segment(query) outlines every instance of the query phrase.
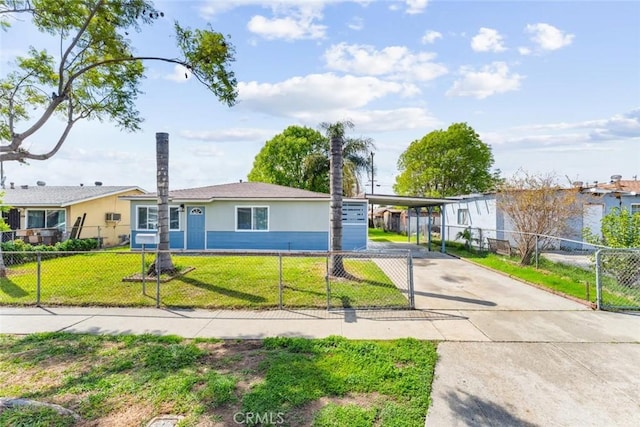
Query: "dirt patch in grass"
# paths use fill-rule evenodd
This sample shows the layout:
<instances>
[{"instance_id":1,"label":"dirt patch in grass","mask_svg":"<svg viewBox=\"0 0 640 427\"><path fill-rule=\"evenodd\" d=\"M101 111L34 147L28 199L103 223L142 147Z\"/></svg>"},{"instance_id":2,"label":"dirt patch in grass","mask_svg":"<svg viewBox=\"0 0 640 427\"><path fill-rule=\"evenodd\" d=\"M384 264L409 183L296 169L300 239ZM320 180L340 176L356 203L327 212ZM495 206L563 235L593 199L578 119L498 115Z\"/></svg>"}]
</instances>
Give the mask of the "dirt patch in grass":
<instances>
[{"instance_id":1,"label":"dirt patch in grass","mask_svg":"<svg viewBox=\"0 0 640 427\"><path fill-rule=\"evenodd\" d=\"M160 283L165 283L170 281L176 278L184 276L191 271L195 270L195 267L187 267L173 274L162 274L160 278ZM142 273L137 273L126 277L122 279L122 282L143 282L143 276ZM149 283L153 283L157 282L157 277L154 275L149 275L147 274L144 278L145 281Z\"/></svg>"},{"instance_id":2,"label":"dirt patch in grass","mask_svg":"<svg viewBox=\"0 0 640 427\"><path fill-rule=\"evenodd\" d=\"M77 413L82 418L73 425L81 427L144 425L157 416L172 414L185 417L183 425L221 427L239 424L249 414L272 414L272 420L294 426L311 426L319 412L330 421L328 425L343 425L356 407L377 418L385 405L411 405L399 408L399 414L426 413L436 355L433 343L408 339L386 342L350 341L338 336L316 341L297 338L268 338L264 340L225 340L203 339L190 340L172 336L102 336L50 333L25 336L0 336L0 397L19 397L60 405ZM424 417L410 420L401 419L403 426L424 426Z\"/></svg>"}]
</instances>

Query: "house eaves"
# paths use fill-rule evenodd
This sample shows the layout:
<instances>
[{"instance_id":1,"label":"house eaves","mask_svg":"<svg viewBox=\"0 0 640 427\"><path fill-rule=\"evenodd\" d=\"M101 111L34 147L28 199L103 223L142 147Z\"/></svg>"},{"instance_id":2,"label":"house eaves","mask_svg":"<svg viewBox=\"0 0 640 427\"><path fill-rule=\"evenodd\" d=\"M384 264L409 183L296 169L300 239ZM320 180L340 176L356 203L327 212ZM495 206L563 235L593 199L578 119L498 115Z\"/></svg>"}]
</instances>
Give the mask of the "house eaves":
<instances>
[{"instance_id":1,"label":"house eaves","mask_svg":"<svg viewBox=\"0 0 640 427\"><path fill-rule=\"evenodd\" d=\"M84 187L78 186L45 186L39 187L5 189L2 198L2 206L23 207L65 207L106 197L114 196L123 193L136 190L144 192L146 191L136 186L88 186Z\"/></svg>"}]
</instances>

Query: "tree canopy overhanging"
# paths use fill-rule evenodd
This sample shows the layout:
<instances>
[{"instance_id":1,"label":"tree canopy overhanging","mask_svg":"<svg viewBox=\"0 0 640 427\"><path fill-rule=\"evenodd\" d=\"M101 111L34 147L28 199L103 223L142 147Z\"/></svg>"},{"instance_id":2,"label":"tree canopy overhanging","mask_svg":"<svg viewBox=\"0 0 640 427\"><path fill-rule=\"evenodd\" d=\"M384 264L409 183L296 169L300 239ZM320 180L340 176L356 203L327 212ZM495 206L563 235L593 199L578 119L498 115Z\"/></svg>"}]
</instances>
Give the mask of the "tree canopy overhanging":
<instances>
[{"instance_id":1,"label":"tree canopy overhanging","mask_svg":"<svg viewBox=\"0 0 640 427\"><path fill-rule=\"evenodd\" d=\"M61 48L54 55L45 49L30 47L26 55L18 57L9 72L0 76L0 161L14 161L45 160L56 154L77 122L84 119L108 120L125 131L138 131L143 120L135 105L145 71L143 62L157 61L181 65L188 70L187 77L192 76L213 93L219 101L230 106L235 103L237 95L235 76L230 67L235 51L228 38L210 28L204 29L188 29L175 22L174 27L178 56L148 56L137 53L129 36L132 31L140 31L160 19L165 19L165 14L147 0L98 0L72 1L44 0L0 0L0 27L5 31L10 31L13 20L28 16L34 29L51 36ZM60 134L50 138L54 144L47 152L32 153L24 144L55 116L67 122Z\"/></svg>"}]
</instances>

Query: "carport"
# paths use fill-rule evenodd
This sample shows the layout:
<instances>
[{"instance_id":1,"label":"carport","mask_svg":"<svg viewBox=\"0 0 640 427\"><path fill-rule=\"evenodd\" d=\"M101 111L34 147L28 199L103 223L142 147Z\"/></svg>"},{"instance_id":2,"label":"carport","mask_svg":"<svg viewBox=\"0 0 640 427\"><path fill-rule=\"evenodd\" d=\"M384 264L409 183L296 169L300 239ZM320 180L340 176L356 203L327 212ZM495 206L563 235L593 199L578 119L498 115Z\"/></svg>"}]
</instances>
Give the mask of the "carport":
<instances>
[{"instance_id":1,"label":"carport","mask_svg":"<svg viewBox=\"0 0 640 427\"><path fill-rule=\"evenodd\" d=\"M439 198L430 198L392 195L387 195L365 194L365 198L372 207L373 204L384 205L406 207L409 214L412 208L416 213L416 243L420 245L419 236L419 230L420 212L422 208L426 208L428 213L427 233L428 237L427 244L428 250L431 251L431 239L432 215L434 207L440 207L441 229L441 252L446 253L444 230L445 230L445 212L444 205L450 203L454 203L455 201Z\"/></svg>"}]
</instances>

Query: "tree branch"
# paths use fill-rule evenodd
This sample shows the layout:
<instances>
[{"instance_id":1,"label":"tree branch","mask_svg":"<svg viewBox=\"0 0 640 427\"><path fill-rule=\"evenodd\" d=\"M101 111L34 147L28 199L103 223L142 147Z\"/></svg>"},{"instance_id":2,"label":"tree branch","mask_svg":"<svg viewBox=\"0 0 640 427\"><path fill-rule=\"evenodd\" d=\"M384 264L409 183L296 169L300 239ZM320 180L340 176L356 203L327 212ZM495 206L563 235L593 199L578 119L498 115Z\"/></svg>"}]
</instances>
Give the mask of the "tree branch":
<instances>
[{"instance_id":1,"label":"tree branch","mask_svg":"<svg viewBox=\"0 0 640 427\"><path fill-rule=\"evenodd\" d=\"M94 7L90 12L87 18L68 47L64 53L61 58L59 69L59 85L58 92L60 96L67 92L63 91L63 86L66 88L67 85L63 85L64 77L63 73L65 64L68 56L73 49L75 47L86 30L91 21L94 17L98 10L103 4L105 0L99 0Z\"/></svg>"}]
</instances>

